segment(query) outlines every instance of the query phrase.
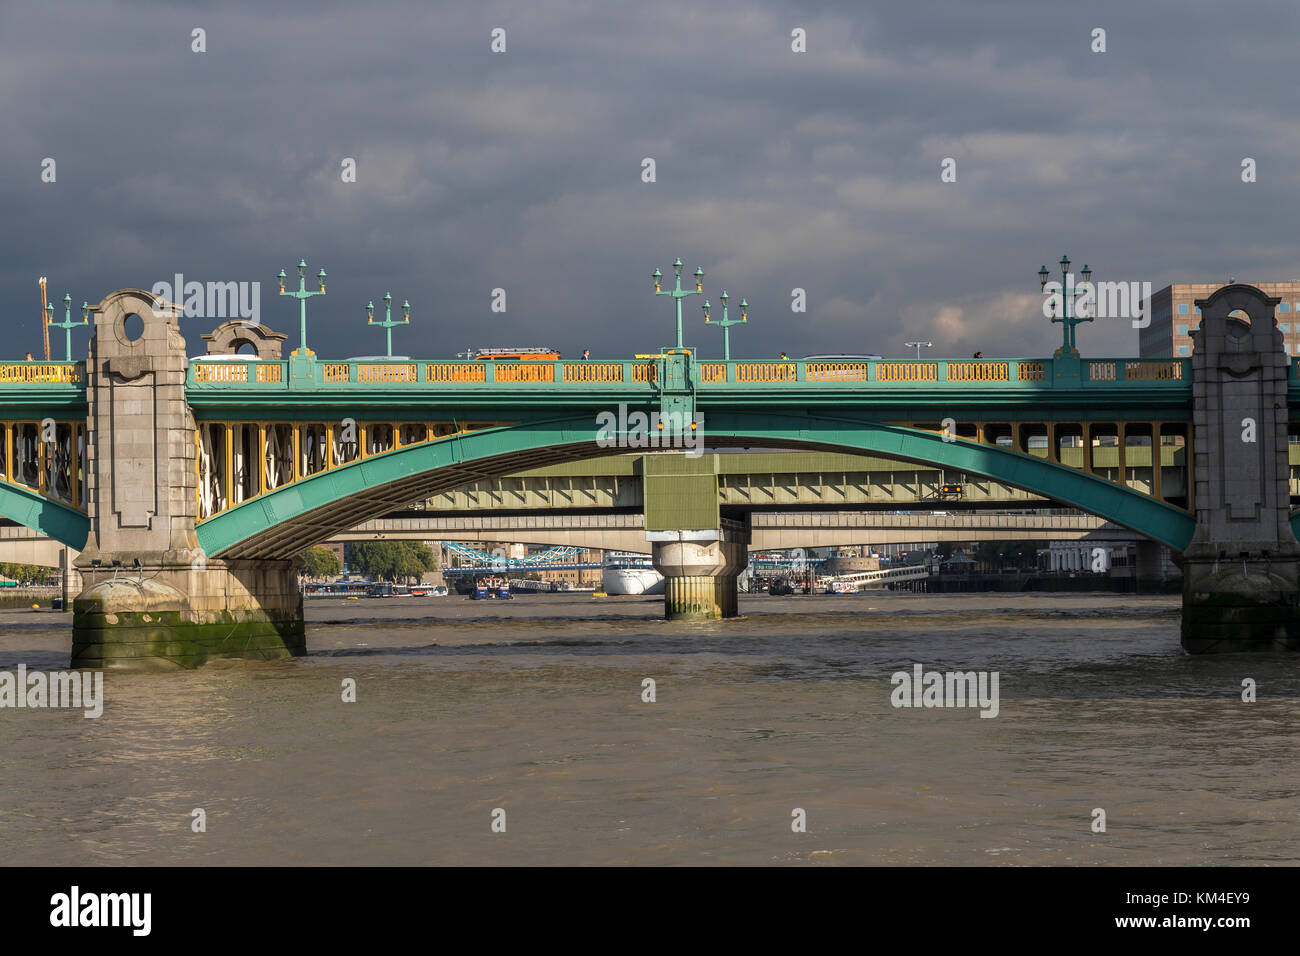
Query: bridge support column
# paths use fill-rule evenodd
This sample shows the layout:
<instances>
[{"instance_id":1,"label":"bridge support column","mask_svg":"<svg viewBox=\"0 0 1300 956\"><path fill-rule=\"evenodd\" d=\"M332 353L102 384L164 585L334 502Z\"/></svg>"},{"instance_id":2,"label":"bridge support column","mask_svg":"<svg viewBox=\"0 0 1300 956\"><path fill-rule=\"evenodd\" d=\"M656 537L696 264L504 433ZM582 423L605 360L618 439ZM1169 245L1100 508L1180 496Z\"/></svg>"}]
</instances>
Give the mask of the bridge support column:
<instances>
[{"instance_id":1,"label":"bridge support column","mask_svg":"<svg viewBox=\"0 0 1300 956\"><path fill-rule=\"evenodd\" d=\"M74 601L72 665L153 669L196 667L215 657L267 659L305 654L302 601L290 562L227 562L204 555L195 535L197 500L195 423L184 392L188 363L175 309L155 312L151 293L128 289L109 296L94 309L95 332L87 365L87 503L91 532L75 566L88 586ZM143 319L143 333L131 339L125 321L133 314Z\"/></svg>"},{"instance_id":2,"label":"bridge support column","mask_svg":"<svg viewBox=\"0 0 1300 956\"><path fill-rule=\"evenodd\" d=\"M1290 526L1287 441L1289 364L1273 314L1278 301L1252 286L1238 284L1222 288L1198 303L1203 319L1193 334L1194 477L1197 526L1183 559L1182 646L1191 653L1300 649L1300 546ZM1249 323L1228 315L1239 310L1249 316Z\"/></svg>"},{"instance_id":3,"label":"bridge support column","mask_svg":"<svg viewBox=\"0 0 1300 956\"><path fill-rule=\"evenodd\" d=\"M1166 582L1176 579L1177 575L1166 563L1167 546L1147 538L1139 538L1135 544L1136 574L1137 591L1160 591L1166 587Z\"/></svg>"},{"instance_id":4,"label":"bridge support column","mask_svg":"<svg viewBox=\"0 0 1300 956\"><path fill-rule=\"evenodd\" d=\"M98 575L99 580L79 596L74 605L72 666L125 668L154 670L197 667L214 658L274 659L305 654L305 633L296 571L291 562L210 562L187 566L165 566Z\"/></svg>"},{"instance_id":5,"label":"bridge support column","mask_svg":"<svg viewBox=\"0 0 1300 956\"><path fill-rule=\"evenodd\" d=\"M721 531L648 532L647 537L652 543L652 556L655 568L665 576L665 618L669 620L730 618L737 616L737 579L748 563L748 530L743 524L723 520Z\"/></svg>"}]
</instances>

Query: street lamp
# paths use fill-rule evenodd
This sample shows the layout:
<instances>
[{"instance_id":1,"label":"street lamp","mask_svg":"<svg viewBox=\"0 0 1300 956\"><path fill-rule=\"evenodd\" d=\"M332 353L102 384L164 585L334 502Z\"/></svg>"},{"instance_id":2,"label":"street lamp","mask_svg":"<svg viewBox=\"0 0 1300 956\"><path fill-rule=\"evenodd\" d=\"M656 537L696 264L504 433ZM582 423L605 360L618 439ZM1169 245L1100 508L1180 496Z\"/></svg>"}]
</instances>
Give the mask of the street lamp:
<instances>
[{"instance_id":1,"label":"street lamp","mask_svg":"<svg viewBox=\"0 0 1300 956\"><path fill-rule=\"evenodd\" d=\"M300 287L297 292L285 291L286 272L282 269L278 274L279 286L279 295L297 298L300 302L300 348L294 353L304 358L310 353L307 347L306 332L306 301L311 297L325 294L326 271L322 268L318 273L317 278L319 287L319 291L308 291L305 286L307 265L303 258L297 266L300 279Z\"/></svg>"},{"instance_id":2,"label":"street lamp","mask_svg":"<svg viewBox=\"0 0 1300 956\"><path fill-rule=\"evenodd\" d=\"M920 361L920 351L922 347L932 348L934 343L927 341L905 342L905 347L915 347L917 350L917 360Z\"/></svg>"},{"instance_id":3,"label":"street lamp","mask_svg":"<svg viewBox=\"0 0 1300 956\"><path fill-rule=\"evenodd\" d=\"M747 323L747 303L743 298L740 303L741 318L737 320L731 320L727 318L728 295L724 288L719 297L722 304L723 318L717 321L712 320L710 314L710 304L706 298L702 307L706 324L714 324L722 328L724 333L724 361L730 361L729 340L729 328L734 325Z\"/></svg>"},{"instance_id":4,"label":"street lamp","mask_svg":"<svg viewBox=\"0 0 1300 956\"><path fill-rule=\"evenodd\" d=\"M1051 308L1051 322L1063 324L1063 345L1054 353L1054 357L1078 357L1077 340L1075 326L1081 322L1093 322L1093 317L1079 317L1071 314L1071 303L1074 298L1074 289L1072 277L1069 271L1070 263L1068 256L1063 255L1059 262L1062 277L1061 286L1062 315L1057 316L1054 301ZM1040 290L1045 290L1049 275L1045 265L1039 269ZM1090 287L1092 271L1086 263L1080 272L1085 284Z\"/></svg>"},{"instance_id":5,"label":"street lamp","mask_svg":"<svg viewBox=\"0 0 1300 956\"><path fill-rule=\"evenodd\" d=\"M696 288L692 290L682 290L681 285L681 274L683 265L679 257L673 264L676 280L675 289L665 291L661 289L662 274L657 267L652 276L655 287L655 295L669 295L675 299L676 309L676 349L680 352L683 348L682 299L689 295L702 294L702 279L704 275L702 268L698 267L694 274L696 281Z\"/></svg>"},{"instance_id":6,"label":"street lamp","mask_svg":"<svg viewBox=\"0 0 1300 956\"><path fill-rule=\"evenodd\" d=\"M54 306L52 302L47 304L47 326L65 329L65 362L71 362L71 329L89 324L90 309L87 303L83 302L81 322L72 322L71 317L72 300L69 293L65 293L63 301L65 306L65 318L63 322L54 323Z\"/></svg>"},{"instance_id":7,"label":"street lamp","mask_svg":"<svg viewBox=\"0 0 1300 956\"><path fill-rule=\"evenodd\" d=\"M392 299L391 294L386 292L384 298L386 318L381 322L375 322L373 313L374 307L372 302L368 302L366 307L368 319L368 325L378 325L385 328L387 343L387 357L392 358L392 345L391 332L392 328L398 325L409 325L410 321L409 316L410 307L409 302L404 301L402 307L403 317L402 321L393 321L391 317L391 305Z\"/></svg>"}]
</instances>

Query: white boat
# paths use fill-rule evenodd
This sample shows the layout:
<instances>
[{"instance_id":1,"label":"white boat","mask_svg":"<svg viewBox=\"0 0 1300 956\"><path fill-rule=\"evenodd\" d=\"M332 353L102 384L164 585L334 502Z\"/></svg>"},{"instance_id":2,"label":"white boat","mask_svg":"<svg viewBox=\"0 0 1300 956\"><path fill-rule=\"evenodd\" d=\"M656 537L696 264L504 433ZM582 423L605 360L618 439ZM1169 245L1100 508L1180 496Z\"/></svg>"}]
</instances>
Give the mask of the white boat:
<instances>
[{"instance_id":1,"label":"white boat","mask_svg":"<svg viewBox=\"0 0 1300 956\"><path fill-rule=\"evenodd\" d=\"M651 556L630 552L609 551L605 554L602 567L602 590L609 595L663 594L665 587L665 578L654 568Z\"/></svg>"}]
</instances>

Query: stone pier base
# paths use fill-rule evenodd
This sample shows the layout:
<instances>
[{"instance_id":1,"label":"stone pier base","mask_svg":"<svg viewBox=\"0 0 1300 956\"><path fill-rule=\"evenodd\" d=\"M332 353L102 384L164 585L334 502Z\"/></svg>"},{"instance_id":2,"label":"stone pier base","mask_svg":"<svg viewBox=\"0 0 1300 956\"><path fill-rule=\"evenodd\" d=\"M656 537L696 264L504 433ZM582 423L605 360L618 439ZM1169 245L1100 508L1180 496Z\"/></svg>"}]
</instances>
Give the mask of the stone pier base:
<instances>
[{"instance_id":1,"label":"stone pier base","mask_svg":"<svg viewBox=\"0 0 1300 956\"><path fill-rule=\"evenodd\" d=\"M692 576L670 577L666 579L665 596L665 619L711 619L737 616L737 580L735 575L719 575L715 576Z\"/></svg>"},{"instance_id":2,"label":"stone pier base","mask_svg":"<svg viewBox=\"0 0 1300 956\"><path fill-rule=\"evenodd\" d=\"M653 558L656 569L665 576L665 618L670 620L727 618L737 616L737 576L747 563L747 549L743 543L731 541L677 541L653 543Z\"/></svg>"},{"instance_id":3,"label":"stone pier base","mask_svg":"<svg viewBox=\"0 0 1300 956\"><path fill-rule=\"evenodd\" d=\"M162 670L198 667L215 658L270 660L306 654L302 600L293 566L288 562L208 562L199 566L168 565L107 572L82 570L88 587L74 600L72 666L147 670Z\"/></svg>"},{"instance_id":4,"label":"stone pier base","mask_svg":"<svg viewBox=\"0 0 1300 956\"><path fill-rule=\"evenodd\" d=\"M1226 558L1216 561L1185 560L1181 644L1188 653L1223 653L1278 650L1300 650L1300 588L1297 581L1298 563L1294 560L1268 561L1255 558L1246 560Z\"/></svg>"}]
</instances>

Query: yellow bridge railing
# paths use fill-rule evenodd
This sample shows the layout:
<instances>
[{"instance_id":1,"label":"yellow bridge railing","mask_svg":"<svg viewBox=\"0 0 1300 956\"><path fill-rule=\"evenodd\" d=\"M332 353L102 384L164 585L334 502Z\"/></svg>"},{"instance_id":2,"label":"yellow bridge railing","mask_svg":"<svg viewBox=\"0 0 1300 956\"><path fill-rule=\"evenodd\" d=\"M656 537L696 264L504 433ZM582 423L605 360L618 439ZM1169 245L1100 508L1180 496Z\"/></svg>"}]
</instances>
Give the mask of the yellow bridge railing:
<instances>
[{"instance_id":1,"label":"yellow bridge railing","mask_svg":"<svg viewBox=\"0 0 1300 956\"><path fill-rule=\"evenodd\" d=\"M12 363L0 365L0 383L68 383L81 381L81 366L77 364Z\"/></svg>"},{"instance_id":2,"label":"yellow bridge railing","mask_svg":"<svg viewBox=\"0 0 1300 956\"><path fill-rule=\"evenodd\" d=\"M688 365L689 377L701 386L777 386L890 385L953 387L1011 385L1040 383L1068 387L1084 384L1117 384L1185 386L1191 376L1188 359L1086 359L1063 372L1057 359L988 359L914 360L848 356L813 360L699 361ZM361 385L545 384L588 385L658 384L659 366L668 356L657 355L636 360L529 361L507 362L380 360L321 362L305 381L289 381L289 362L248 360L192 361L189 382L193 385L272 383L299 389L334 384ZM84 371L83 365L63 363L13 363L0 366L0 383L81 382Z\"/></svg>"}]
</instances>

